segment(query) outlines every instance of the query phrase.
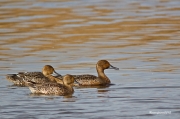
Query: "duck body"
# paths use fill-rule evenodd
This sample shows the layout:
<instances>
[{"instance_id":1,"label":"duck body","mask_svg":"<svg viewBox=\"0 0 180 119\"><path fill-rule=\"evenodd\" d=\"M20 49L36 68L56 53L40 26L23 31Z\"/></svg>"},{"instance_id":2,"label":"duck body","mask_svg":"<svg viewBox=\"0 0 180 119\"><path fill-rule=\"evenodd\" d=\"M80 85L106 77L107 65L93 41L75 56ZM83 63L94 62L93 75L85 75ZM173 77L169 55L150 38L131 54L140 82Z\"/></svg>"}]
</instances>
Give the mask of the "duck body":
<instances>
[{"instance_id":1,"label":"duck body","mask_svg":"<svg viewBox=\"0 0 180 119\"><path fill-rule=\"evenodd\" d=\"M102 85L106 85L105 82L104 82L98 77L93 75L85 74L83 75L73 75L73 76L80 86L82 85L83 86L95 86Z\"/></svg>"},{"instance_id":2,"label":"duck body","mask_svg":"<svg viewBox=\"0 0 180 119\"><path fill-rule=\"evenodd\" d=\"M29 88L32 93L39 94L54 95L61 95L65 96L63 95L68 95L74 92L73 88L72 90L69 90L69 87L65 86L66 85L51 82L47 83L48 82L41 84L31 84L31 86Z\"/></svg>"},{"instance_id":3,"label":"duck body","mask_svg":"<svg viewBox=\"0 0 180 119\"><path fill-rule=\"evenodd\" d=\"M109 78L105 75L104 70L107 69L112 69L119 70L119 68L113 66L106 60L99 60L96 65L96 71L97 69L98 76L88 74L78 75L71 75L75 78L73 79L79 84L77 85L73 85L76 86L105 86L110 84L111 82ZM60 79L62 78L60 77L59 77Z\"/></svg>"},{"instance_id":4,"label":"duck body","mask_svg":"<svg viewBox=\"0 0 180 119\"><path fill-rule=\"evenodd\" d=\"M16 74L8 74L6 75L6 79L15 84L15 85L22 86L27 86L26 83L26 81L30 81L35 83L39 83L39 84L47 82L55 82L55 79L53 78L56 78L50 75L54 72L56 73L53 67L49 65L45 65L43 68L43 71L41 72L20 72ZM60 76L58 77L62 76L57 73Z\"/></svg>"},{"instance_id":5,"label":"duck body","mask_svg":"<svg viewBox=\"0 0 180 119\"><path fill-rule=\"evenodd\" d=\"M44 73L38 72L20 72L17 74L8 74L6 75L6 79L7 79L16 85L26 86L26 84L25 80L28 81L30 81L38 83L43 83L51 81L46 77L42 74Z\"/></svg>"},{"instance_id":6,"label":"duck body","mask_svg":"<svg viewBox=\"0 0 180 119\"><path fill-rule=\"evenodd\" d=\"M96 65L96 69L98 74L98 76L91 75L87 74L83 75L73 75L74 78L77 83L78 81L78 86L105 86L110 84L111 82L109 78L105 75L104 70L107 69L112 69L119 70L119 68L113 66L106 60L99 60Z\"/></svg>"},{"instance_id":7,"label":"duck body","mask_svg":"<svg viewBox=\"0 0 180 119\"><path fill-rule=\"evenodd\" d=\"M40 84L37 84L33 82L27 82L29 88L32 93L39 94L54 95L62 95L62 96L66 95L70 95L74 93L73 85L74 81L74 80L73 76L69 75L65 75L63 78L63 84L61 84L53 82L48 82Z\"/></svg>"}]
</instances>

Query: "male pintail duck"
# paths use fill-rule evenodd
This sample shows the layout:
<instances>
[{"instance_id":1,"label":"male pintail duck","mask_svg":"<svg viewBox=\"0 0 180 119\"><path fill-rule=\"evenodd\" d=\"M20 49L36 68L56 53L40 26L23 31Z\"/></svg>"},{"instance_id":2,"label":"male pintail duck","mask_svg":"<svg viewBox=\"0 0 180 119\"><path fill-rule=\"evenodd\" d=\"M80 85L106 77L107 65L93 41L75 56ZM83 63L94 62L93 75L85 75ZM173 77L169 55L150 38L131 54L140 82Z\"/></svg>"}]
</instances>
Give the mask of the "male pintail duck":
<instances>
[{"instance_id":1,"label":"male pintail duck","mask_svg":"<svg viewBox=\"0 0 180 119\"><path fill-rule=\"evenodd\" d=\"M50 75L54 73L57 74L57 78L58 76L61 77L61 75L57 73L51 65L45 65L42 70L42 72L20 72L17 74L8 74L6 75L6 79L10 81L16 85L21 86L26 86L26 82L24 81L31 81L35 83L42 83L49 82L51 81L56 82L55 76ZM58 81L61 82L62 84L62 81Z\"/></svg>"},{"instance_id":2,"label":"male pintail duck","mask_svg":"<svg viewBox=\"0 0 180 119\"><path fill-rule=\"evenodd\" d=\"M90 75L89 74L85 75L73 75L75 79L78 83L78 85L87 86L102 86L109 85L111 83L109 78L105 75L104 70L107 69L112 69L119 70L119 68L113 66L106 60L99 60L96 65L96 69L98 74L98 76Z\"/></svg>"},{"instance_id":3,"label":"male pintail duck","mask_svg":"<svg viewBox=\"0 0 180 119\"><path fill-rule=\"evenodd\" d=\"M63 76L63 84L61 84L53 82L45 82L47 83L37 84L33 82L29 81L28 80L27 84L31 92L36 94L40 94L55 95L63 95L61 96L68 95L72 95L74 92L73 86L74 82L74 77L72 75L66 74L68 75Z\"/></svg>"}]
</instances>

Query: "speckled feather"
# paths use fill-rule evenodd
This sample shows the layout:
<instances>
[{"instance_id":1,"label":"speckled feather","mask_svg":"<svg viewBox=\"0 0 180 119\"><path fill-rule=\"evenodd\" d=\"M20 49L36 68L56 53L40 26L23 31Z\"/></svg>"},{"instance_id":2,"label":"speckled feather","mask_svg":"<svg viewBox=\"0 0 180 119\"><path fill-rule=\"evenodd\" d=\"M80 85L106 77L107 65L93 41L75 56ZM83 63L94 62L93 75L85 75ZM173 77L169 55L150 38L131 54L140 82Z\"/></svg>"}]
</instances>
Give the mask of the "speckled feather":
<instances>
[{"instance_id":1,"label":"speckled feather","mask_svg":"<svg viewBox=\"0 0 180 119\"><path fill-rule=\"evenodd\" d=\"M17 74L7 74L6 77L6 79L13 83L15 84L13 85L25 86L25 84L24 80L20 77L17 76Z\"/></svg>"},{"instance_id":2,"label":"speckled feather","mask_svg":"<svg viewBox=\"0 0 180 119\"><path fill-rule=\"evenodd\" d=\"M73 75L74 79L80 84L78 85L83 85L81 86L86 85L84 86L89 85L101 85L102 83L97 76L85 74L86 75Z\"/></svg>"},{"instance_id":3,"label":"speckled feather","mask_svg":"<svg viewBox=\"0 0 180 119\"><path fill-rule=\"evenodd\" d=\"M50 95L48 94L52 95L50 94L57 95L69 95L74 93L73 85L74 83L74 77L71 75L68 74L64 76L63 79L63 84L60 84L52 82L48 82L40 84L37 84L33 82L29 81L28 80L27 84L32 93L41 94L46 94Z\"/></svg>"},{"instance_id":4,"label":"speckled feather","mask_svg":"<svg viewBox=\"0 0 180 119\"><path fill-rule=\"evenodd\" d=\"M31 81L36 83L40 83L49 82L49 79L42 74L44 73L38 72L20 72L19 71L18 76L23 78L23 79L27 81Z\"/></svg>"},{"instance_id":5,"label":"speckled feather","mask_svg":"<svg viewBox=\"0 0 180 119\"><path fill-rule=\"evenodd\" d=\"M6 79L7 79L15 84L15 85L26 86L26 82L24 81L31 81L37 83L43 83L51 81L40 72L20 72L17 74L8 74L6 75Z\"/></svg>"},{"instance_id":6,"label":"speckled feather","mask_svg":"<svg viewBox=\"0 0 180 119\"><path fill-rule=\"evenodd\" d=\"M66 95L71 94L71 93L68 88L68 87L62 84L54 83L44 83L42 84L30 84L29 87L30 85L29 89L30 89L32 93L36 93L49 94L62 95Z\"/></svg>"},{"instance_id":7,"label":"speckled feather","mask_svg":"<svg viewBox=\"0 0 180 119\"><path fill-rule=\"evenodd\" d=\"M6 79L12 82L16 85L23 86L27 86L25 81L30 81L36 83L54 82L56 82L57 79L57 81L62 83L62 81L55 77L50 74L53 74L53 72L58 75L59 78L61 75L57 73L51 65L45 65L42 70L42 72L20 72L17 74L8 74L6 75Z\"/></svg>"},{"instance_id":8,"label":"speckled feather","mask_svg":"<svg viewBox=\"0 0 180 119\"><path fill-rule=\"evenodd\" d=\"M78 84L83 86L83 85L87 86L88 85L100 85L103 83L101 82L100 81L97 76L86 74L83 75L72 75L74 78L77 83L78 81ZM57 78L62 80L63 79L62 75L61 77L57 77Z\"/></svg>"},{"instance_id":9,"label":"speckled feather","mask_svg":"<svg viewBox=\"0 0 180 119\"><path fill-rule=\"evenodd\" d=\"M104 70L107 69L111 68L117 70L119 70L119 68L113 66L106 60L99 60L96 65L96 71L97 69L98 76L90 75L89 74L83 75L74 75L72 76L76 79L74 80L80 84L78 85L87 86L105 86L110 84L111 82L109 78L105 75Z\"/></svg>"}]
</instances>

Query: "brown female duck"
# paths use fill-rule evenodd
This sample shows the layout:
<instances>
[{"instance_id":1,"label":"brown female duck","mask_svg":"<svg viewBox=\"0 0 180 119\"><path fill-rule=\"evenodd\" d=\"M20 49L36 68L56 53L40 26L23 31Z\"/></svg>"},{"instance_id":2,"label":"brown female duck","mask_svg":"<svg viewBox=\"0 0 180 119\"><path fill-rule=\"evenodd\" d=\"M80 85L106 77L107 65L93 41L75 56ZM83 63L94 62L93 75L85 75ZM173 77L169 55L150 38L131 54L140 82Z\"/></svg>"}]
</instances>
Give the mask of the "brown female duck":
<instances>
[{"instance_id":1,"label":"brown female duck","mask_svg":"<svg viewBox=\"0 0 180 119\"><path fill-rule=\"evenodd\" d=\"M31 81L35 83L42 83L49 82L53 81L51 82L56 82L56 79L55 78L59 77L58 76L61 77L61 75L57 73L51 65L45 65L42 70L42 72L20 72L17 74L8 74L6 75L6 79L15 84L15 85L22 86L26 86L26 82L24 81ZM54 73L58 75L56 76L57 77L50 75ZM59 80L59 82L63 83L62 82L62 81Z\"/></svg>"},{"instance_id":2,"label":"brown female duck","mask_svg":"<svg viewBox=\"0 0 180 119\"><path fill-rule=\"evenodd\" d=\"M98 76L90 75L89 74L83 75L73 75L76 81L77 83L78 81L78 85L87 86L102 86L109 85L111 82L109 78L105 75L104 70L107 69L112 69L119 70L119 68L113 66L106 60L99 60L96 65L96 71L97 69Z\"/></svg>"},{"instance_id":3,"label":"brown female duck","mask_svg":"<svg viewBox=\"0 0 180 119\"><path fill-rule=\"evenodd\" d=\"M63 95L61 96L68 95L72 95L74 92L73 86L74 82L74 77L71 75L68 74L64 76L63 79L63 84L61 84L53 82L48 82L40 84L37 84L33 82L27 82L27 86L28 85L31 92L37 94L55 95Z\"/></svg>"}]
</instances>

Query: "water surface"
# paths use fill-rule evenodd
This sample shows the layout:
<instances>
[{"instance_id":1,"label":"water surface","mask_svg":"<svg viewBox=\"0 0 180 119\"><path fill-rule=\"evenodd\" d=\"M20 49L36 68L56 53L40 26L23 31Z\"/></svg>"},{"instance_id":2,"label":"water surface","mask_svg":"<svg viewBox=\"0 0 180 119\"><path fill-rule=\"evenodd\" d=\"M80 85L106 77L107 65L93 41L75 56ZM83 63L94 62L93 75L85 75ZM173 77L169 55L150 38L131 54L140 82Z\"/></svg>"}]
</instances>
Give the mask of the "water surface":
<instances>
[{"instance_id":1,"label":"water surface","mask_svg":"<svg viewBox=\"0 0 180 119\"><path fill-rule=\"evenodd\" d=\"M83 119L89 118L92 119L110 119L114 118L131 119L142 119L146 118L155 119L180 119L180 73L180 15L180 0L133 0L129 1L123 0L93 0L89 1L79 0L63 0L59 1L37 0L28 1L22 0L17 1L9 0L1 0L0 5L0 100L0 117L3 119L19 119L23 118L40 119L66 118ZM110 70L104 71L114 84L108 87L90 88L75 88L75 92L72 97L36 95L31 94L28 88L12 86L13 85L4 78L6 74L22 71L40 71L45 64L51 64L61 75L70 74L93 74L97 76L95 66L99 59L106 59L114 66L119 67L120 71ZM165 114L152 114L152 112L168 112Z\"/></svg>"}]
</instances>

